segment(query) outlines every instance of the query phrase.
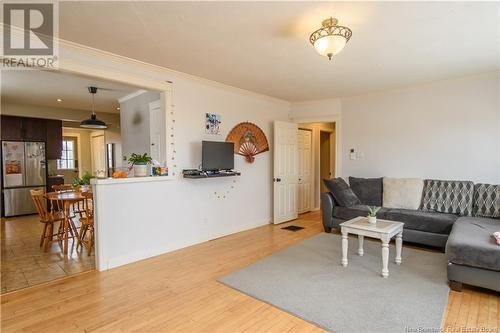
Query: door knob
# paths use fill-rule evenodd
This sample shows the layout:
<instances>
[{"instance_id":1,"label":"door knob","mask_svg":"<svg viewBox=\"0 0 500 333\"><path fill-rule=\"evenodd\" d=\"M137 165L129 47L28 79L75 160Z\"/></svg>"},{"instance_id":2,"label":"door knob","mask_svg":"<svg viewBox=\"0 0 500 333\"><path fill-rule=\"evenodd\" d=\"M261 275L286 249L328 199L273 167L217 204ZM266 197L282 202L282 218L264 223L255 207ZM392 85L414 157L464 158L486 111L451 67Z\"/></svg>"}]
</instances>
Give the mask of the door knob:
<instances>
[{"instance_id":1,"label":"door knob","mask_svg":"<svg viewBox=\"0 0 500 333\"><path fill-rule=\"evenodd\" d=\"M276 178L276 182L281 182L281 179L280 178Z\"/></svg>"}]
</instances>

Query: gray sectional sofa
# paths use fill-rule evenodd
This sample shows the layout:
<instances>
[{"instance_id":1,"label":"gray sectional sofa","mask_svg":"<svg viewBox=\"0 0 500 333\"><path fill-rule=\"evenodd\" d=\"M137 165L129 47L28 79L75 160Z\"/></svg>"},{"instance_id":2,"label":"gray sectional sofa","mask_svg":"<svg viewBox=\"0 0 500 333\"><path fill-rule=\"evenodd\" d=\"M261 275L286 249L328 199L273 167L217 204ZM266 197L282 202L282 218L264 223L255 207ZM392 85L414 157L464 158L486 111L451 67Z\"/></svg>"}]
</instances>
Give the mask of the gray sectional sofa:
<instances>
[{"instance_id":1,"label":"gray sectional sofa","mask_svg":"<svg viewBox=\"0 0 500 333\"><path fill-rule=\"evenodd\" d=\"M460 290L463 283L500 291L500 248L492 234L500 229L500 186L457 181L424 180L420 202L416 209L382 207L376 216L383 219L405 222L403 236L404 241L444 249L448 259L448 277L451 289ZM349 177L350 186L342 179L323 180L331 192L321 193L322 220L325 232L330 232L332 228L340 230L339 224L355 217L367 215L369 206L382 206L386 202L384 188L385 178L368 179Z\"/></svg>"}]
</instances>

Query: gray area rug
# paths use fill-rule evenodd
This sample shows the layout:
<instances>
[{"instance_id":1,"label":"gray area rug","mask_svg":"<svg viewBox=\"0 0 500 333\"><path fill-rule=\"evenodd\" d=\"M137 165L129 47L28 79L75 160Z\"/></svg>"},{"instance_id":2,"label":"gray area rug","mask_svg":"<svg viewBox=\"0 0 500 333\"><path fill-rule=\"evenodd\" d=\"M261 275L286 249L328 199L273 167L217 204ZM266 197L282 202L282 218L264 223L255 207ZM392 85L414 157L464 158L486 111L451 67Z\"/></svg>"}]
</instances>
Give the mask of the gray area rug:
<instances>
[{"instance_id":1,"label":"gray area rug","mask_svg":"<svg viewBox=\"0 0 500 333\"><path fill-rule=\"evenodd\" d=\"M348 264L345 268L340 265L341 253L341 236L323 233L263 259L234 273L218 280L224 284L281 309L332 332L416 332L426 329L440 329L449 293L446 275L446 261L445 254L407 248L403 247L403 263L399 266L394 263L395 249L391 244L389 268L390 275L387 279L381 278L381 249L380 242L370 241L365 237L363 257L357 255L358 238L349 238Z\"/></svg>"}]
</instances>

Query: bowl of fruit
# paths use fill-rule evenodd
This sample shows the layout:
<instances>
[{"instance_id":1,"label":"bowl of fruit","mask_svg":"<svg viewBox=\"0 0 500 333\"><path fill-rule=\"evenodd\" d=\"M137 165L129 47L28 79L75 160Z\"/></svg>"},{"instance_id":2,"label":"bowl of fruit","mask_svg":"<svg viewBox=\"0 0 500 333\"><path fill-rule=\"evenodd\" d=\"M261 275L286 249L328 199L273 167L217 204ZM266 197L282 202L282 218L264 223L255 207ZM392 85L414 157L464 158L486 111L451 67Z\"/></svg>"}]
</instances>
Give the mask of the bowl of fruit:
<instances>
[{"instance_id":1,"label":"bowl of fruit","mask_svg":"<svg viewBox=\"0 0 500 333\"><path fill-rule=\"evenodd\" d=\"M112 175L112 178L127 178L128 176L127 172L122 170L116 170L118 171L114 171Z\"/></svg>"}]
</instances>

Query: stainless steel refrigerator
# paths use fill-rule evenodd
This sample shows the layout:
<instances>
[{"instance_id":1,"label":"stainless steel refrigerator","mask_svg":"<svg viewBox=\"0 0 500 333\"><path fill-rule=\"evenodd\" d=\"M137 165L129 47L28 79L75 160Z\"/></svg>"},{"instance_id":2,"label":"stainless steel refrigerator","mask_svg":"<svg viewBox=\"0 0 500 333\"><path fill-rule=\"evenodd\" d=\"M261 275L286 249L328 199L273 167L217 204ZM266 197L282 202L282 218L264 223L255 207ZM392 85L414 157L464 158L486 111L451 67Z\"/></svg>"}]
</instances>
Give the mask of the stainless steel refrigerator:
<instances>
[{"instance_id":1,"label":"stainless steel refrigerator","mask_svg":"<svg viewBox=\"0 0 500 333\"><path fill-rule=\"evenodd\" d=\"M2 141L2 189L4 213L5 217L35 213L37 213L30 195L30 190L35 189L41 189L45 190L46 180L46 165L45 142L32 142Z\"/></svg>"}]
</instances>

